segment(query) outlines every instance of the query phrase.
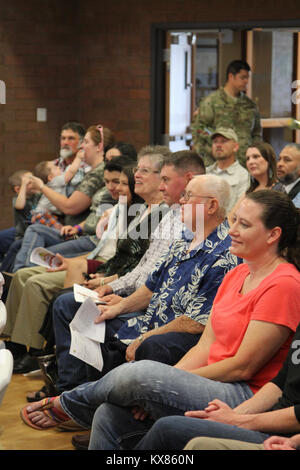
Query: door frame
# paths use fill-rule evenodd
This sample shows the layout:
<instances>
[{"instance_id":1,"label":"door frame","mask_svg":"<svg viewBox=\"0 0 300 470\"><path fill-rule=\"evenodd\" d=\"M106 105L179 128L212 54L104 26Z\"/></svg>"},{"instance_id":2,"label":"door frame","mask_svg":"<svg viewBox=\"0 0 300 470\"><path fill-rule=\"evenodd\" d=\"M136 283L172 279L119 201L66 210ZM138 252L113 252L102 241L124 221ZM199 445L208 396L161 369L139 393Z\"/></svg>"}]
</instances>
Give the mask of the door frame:
<instances>
[{"instance_id":1,"label":"door frame","mask_svg":"<svg viewBox=\"0 0 300 470\"><path fill-rule=\"evenodd\" d=\"M226 22L185 22L155 23L151 25L151 78L150 115L150 141L152 145L163 144L163 139L165 132L165 116L166 112L165 105L165 68L164 57L166 46L166 32L170 30L179 31L209 30L210 29L230 29L239 31L244 30L250 30L254 28L300 28L300 19L294 19L290 20L284 20L248 21ZM298 116L299 106L293 110L293 114ZM293 80L300 79L297 75L300 71L296 72ZM243 54L246 58L246 49ZM299 61L298 62L298 68L300 68ZM300 54L298 49L298 58Z\"/></svg>"}]
</instances>

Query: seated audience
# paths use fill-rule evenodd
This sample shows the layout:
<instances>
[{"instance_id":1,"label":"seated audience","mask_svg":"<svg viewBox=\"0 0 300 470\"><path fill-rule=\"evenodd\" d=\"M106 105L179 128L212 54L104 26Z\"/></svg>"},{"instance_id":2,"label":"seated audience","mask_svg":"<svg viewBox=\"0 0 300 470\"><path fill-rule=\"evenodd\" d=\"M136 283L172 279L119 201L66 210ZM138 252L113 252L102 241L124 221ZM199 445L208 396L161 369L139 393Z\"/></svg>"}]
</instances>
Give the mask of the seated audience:
<instances>
[{"instance_id":1,"label":"seated audience","mask_svg":"<svg viewBox=\"0 0 300 470\"><path fill-rule=\"evenodd\" d=\"M187 184L195 175L205 173L205 167L202 159L195 151L180 151L174 153L164 161L160 174L161 179L159 188L162 193L164 202L171 208L150 237L150 245L137 266L130 272L116 280L96 289L100 296L114 292L120 295L107 295L105 299L108 303L115 303L123 298L119 296L128 296L144 284L149 274L154 268L159 258L168 251L171 241L182 236L182 227L179 200ZM56 317L55 326L60 338L69 338L69 322L74 316L79 307L74 298L73 292L68 292L61 295L51 302L47 315ZM27 396L27 401L35 401L44 397L48 387L44 386L39 392L30 392ZM57 385L60 389L62 383L67 381L63 377L64 371L69 371L67 366L60 370L61 379ZM86 281L87 287L94 288L94 283L98 282L98 278ZM67 347L60 350L59 354L62 358L64 353L69 357ZM59 364L63 367L66 363L66 359L59 359ZM55 338L51 335L48 343L55 342ZM49 321L47 327L47 338L49 338Z\"/></svg>"},{"instance_id":2,"label":"seated audience","mask_svg":"<svg viewBox=\"0 0 300 470\"><path fill-rule=\"evenodd\" d=\"M134 192L135 187L133 169L133 165L120 168L119 183L116 189L119 201L117 205L112 209L108 209L104 214L100 222L100 230L99 237L100 241L97 245L93 247L93 251L79 257L69 258L62 257L56 247L49 248L54 251L63 263L58 268L51 271L66 271L64 283L64 287L73 287L74 283L83 284L86 278L85 275L89 275L94 272L99 265L106 262L115 255L120 236L125 236L126 232L130 227L130 223L134 220L135 216L131 214L129 208L134 205L136 210L142 209L142 205L144 201L139 195ZM117 161L124 159L128 162L131 162L125 157L116 157L107 163L105 168L113 168ZM104 249L104 243L109 243L110 256L106 256ZM108 227L105 229L101 228L104 224Z\"/></svg>"},{"instance_id":3,"label":"seated audience","mask_svg":"<svg viewBox=\"0 0 300 470\"><path fill-rule=\"evenodd\" d=\"M113 194L112 190L108 191L108 185L114 185L118 179L117 178L109 182L94 195L92 204L91 204L89 213L86 219L78 224L74 225L67 225L63 227L60 233L60 238L57 239L58 244L48 248L51 250L53 249L67 257L72 257L75 253L88 252L94 249L97 243L96 230L97 223L105 210L105 204L109 205L114 204L114 199L110 196ZM136 161L137 155L134 146L128 143L118 142L110 146L105 147L104 161L107 163L113 159L113 158L122 156L127 158L131 161ZM71 239L74 237L80 237L80 242L84 243L84 250L80 249L80 244L78 243L74 245L70 244L61 244L62 241ZM91 244L87 249L87 246L90 242ZM121 153L123 149L124 154Z\"/></svg>"},{"instance_id":4,"label":"seated audience","mask_svg":"<svg viewBox=\"0 0 300 470\"><path fill-rule=\"evenodd\" d=\"M90 449L114 449L143 448L143 437L159 418L176 414L181 415L188 411L205 409L210 401L216 399L223 401L231 407L236 407L253 396L279 372L286 357L299 321L300 299L298 293L300 279L299 270L299 213L286 194L275 191L263 190L248 194L236 211L234 223L229 232L232 240L230 252L246 261L227 273L216 295L208 322L198 343L173 367L153 361L140 361L124 364L112 370L99 380L63 393L60 397L47 400L47 410L43 411L45 404L39 401L24 409L27 424L43 429L58 424L55 418L72 419L86 428L92 427ZM137 407L132 415L131 407Z\"/></svg>"},{"instance_id":5,"label":"seated audience","mask_svg":"<svg viewBox=\"0 0 300 470\"><path fill-rule=\"evenodd\" d=\"M96 233L96 228L99 220L103 220L105 212L113 207L119 199L119 192L118 188L120 183L120 174L124 166L130 163L128 157L120 156L106 162L104 168L104 179L105 187L98 191L94 197L89 216L80 224L74 227L70 226L64 226L60 232L60 242L46 247L52 252L69 258L70 259L77 258L76 255L85 257L96 248L99 242L99 238ZM82 235L71 238L80 231ZM105 261L110 258L107 256L102 256Z\"/></svg>"},{"instance_id":6,"label":"seated audience","mask_svg":"<svg viewBox=\"0 0 300 470\"><path fill-rule=\"evenodd\" d=\"M167 252L172 241L177 238L181 238L182 230L181 214L179 201L189 181L196 175L205 174L205 167L202 158L194 151L185 150L173 153L170 157L166 159L161 170L160 176L161 180L159 188L162 193L164 201L170 208L168 212L154 232L150 240L149 248L146 252L136 268L129 273L116 280L112 281L97 289L100 297L109 294L118 294L118 298L114 295L110 296L110 300L106 296L106 301L113 302L123 297L119 296L128 296L144 284L149 274L154 268L159 258ZM97 281L90 280L86 282L87 287L94 288Z\"/></svg>"},{"instance_id":7,"label":"seated audience","mask_svg":"<svg viewBox=\"0 0 300 470\"><path fill-rule=\"evenodd\" d=\"M173 365L198 341L206 323L216 291L226 272L236 266L239 260L234 256L230 256L228 249L230 239L227 233L228 225L224 222L226 204L229 200L230 188L227 183L212 175L194 177L187 185L188 196L188 205L194 205L203 200L199 194L210 194L209 200L212 207L204 211L204 232L202 222L197 224L196 211L190 217L186 217L185 222L189 230L172 243L168 251L158 260L156 268L151 272L145 284L128 297L111 306L101 306L101 314L96 322L107 320L106 326L110 331L101 347L104 366L101 373L69 354L71 339L68 326L74 315L76 306L69 311L63 297L54 303L53 316L58 367L58 380L56 386L59 391L68 390L79 384L102 376L114 367L126 361L148 358ZM123 318L123 314L130 315L130 319Z\"/></svg>"},{"instance_id":8,"label":"seated audience","mask_svg":"<svg viewBox=\"0 0 300 470\"><path fill-rule=\"evenodd\" d=\"M11 279L12 285L8 292L6 306L8 318L5 328L7 328L6 333L12 331L15 320L19 310L23 312L21 315L28 311L29 319L27 320L32 327L32 322L35 318L39 323L43 322L43 318L47 310L47 306L55 292L62 288L64 284L65 272L53 273L54 272L47 273L47 269L41 266L31 267L18 270ZM117 188L119 181L119 177L122 170L122 165L128 164L129 160L124 157L119 157L106 163L104 173L105 185L109 194L113 202L117 202L118 195ZM23 357L26 353L25 345L14 345L14 355L16 360L20 353ZM106 261L115 252L108 249L102 253L102 261ZM31 360L32 366L36 368L36 361ZM76 243L77 240L71 240L65 244ZM84 240L78 240L81 247ZM45 342L40 338L39 342L41 345ZM93 243L89 248L96 247ZM108 208L105 202L104 209ZM11 347L11 341L7 346ZM26 356L29 361L28 355Z\"/></svg>"},{"instance_id":9,"label":"seated audience","mask_svg":"<svg viewBox=\"0 0 300 470\"><path fill-rule=\"evenodd\" d=\"M40 190L43 194L57 210L64 214L79 214L89 208L97 191L103 188L104 184L103 176L104 166L104 146L110 143L113 138L112 134L110 130L101 126L91 126L87 131L82 144L85 162L89 164L92 168L86 175L78 187L69 197L56 191L43 182L40 178L33 177L33 186ZM30 261L30 256L33 249L40 246L49 246L55 244L60 234L60 230L49 227L45 227L41 224L33 224L27 228L23 240L21 249L17 254L13 270L15 272L22 267L34 265Z\"/></svg>"},{"instance_id":10,"label":"seated audience","mask_svg":"<svg viewBox=\"0 0 300 470\"><path fill-rule=\"evenodd\" d=\"M33 349L41 349L45 341L39 332L46 314L48 306L53 296L63 287L65 271L55 272L45 272L45 267L19 269L14 276L10 286L6 304L8 317L5 332L11 340L7 345L15 355L15 359L20 358L13 368L15 372L24 373L29 368L36 367L36 362L26 350L26 345ZM141 150L138 164L141 171L147 172L135 177L135 192L144 199L143 209L135 217L131 222L129 228L131 235L118 240L116 254L102 265L116 266L116 273L122 275L135 267L149 245L149 239L142 238L145 234L149 235L159 222L167 206L162 203L162 197L159 189L159 172L164 159L164 152L169 155L169 150L162 146L146 147Z\"/></svg>"}]
</instances>

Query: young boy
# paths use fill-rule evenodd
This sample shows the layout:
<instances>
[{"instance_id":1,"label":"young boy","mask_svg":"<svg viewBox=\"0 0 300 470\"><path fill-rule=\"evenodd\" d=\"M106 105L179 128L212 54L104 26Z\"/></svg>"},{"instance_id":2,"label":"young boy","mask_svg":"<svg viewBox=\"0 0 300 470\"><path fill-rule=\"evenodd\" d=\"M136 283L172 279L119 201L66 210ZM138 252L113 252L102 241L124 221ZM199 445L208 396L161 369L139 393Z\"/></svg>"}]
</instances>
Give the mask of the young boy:
<instances>
[{"instance_id":1,"label":"young boy","mask_svg":"<svg viewBox=\"0 0 300 470\"><path fill-rule=\"evenodd\" d=\"M32 176L32 173L26 170L18 170L9 177L9 182L11 187L15 194L12 200L12 202L14 213L14 226L0 231L0 259L3 259L12 243L17 239L21 239L26 229L31 222L31 212L36 206L40 197L39 193L37 194L32 188L30 177Z\"/></svg>"}]
</instances>

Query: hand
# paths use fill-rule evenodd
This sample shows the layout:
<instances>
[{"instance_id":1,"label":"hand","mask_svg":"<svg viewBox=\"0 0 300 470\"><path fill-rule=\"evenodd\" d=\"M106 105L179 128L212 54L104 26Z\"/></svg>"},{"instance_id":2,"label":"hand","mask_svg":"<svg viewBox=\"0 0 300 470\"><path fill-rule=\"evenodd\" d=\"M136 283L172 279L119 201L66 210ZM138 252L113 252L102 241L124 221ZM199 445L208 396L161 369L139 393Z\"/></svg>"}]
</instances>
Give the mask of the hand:
<instances>
[{"instance_id":1,"label":"hand","mask_svg":"<svg viewBox=\"0 0 300 470\"><path fill-rule=\"evenodd\" d=\"M112 294L113 292L113 291L110 285L108 284L105 285L100 287L98 287L94 290L97 291L99 296L99 298L101 298L109 294Z\"/></svg>"},{"instance_id":2,"label":"hand","mask_svg":"<svg viewBox=\"0 0 300 470\"><path fill-rule=\"evenodd\" d=\"M107 304L108 305L114 305L118 303L123 299L122 297L115 294L111 294L106 296L101 297L101 300L105 301Z\"/></svg>"},{"instance_id":3,"label":"hand","mask_svg":"<svg viewBox=\"0 0 300 470\"><path fill-rule=\"evenodd\" d=\"M102 305L98 305L98 309L100 313L96 318L95 321L96 324L103 322L103 321L112 319L122 313L121 309L119 308L119 304L115 304L117 305L108 306Z\"/></svg>"},{"instance_id":4,"label":"hand","mask_svg":"<svg viewBox=\"0 0 300 470\"><path fill-rule=\"evenodd\" d=\"M101 281L104 276L101 274L95 273L97 274L90 274L90 278L89 280L85 280L83 283L84 286L90 289L95 289L95 288L100 286L101 282Z\"/></svg>"},{"instance_id":5,"label":"hand","mask_svg":"<svg viewBox=\"0 0 300 470\"><path fill-rule=\"evenodd\" d=\"M54 268L47 268L46 271L49 272L54 272L63 271L67 270L68 266L68 259L63 257L63 256L58 253L56 253L56 257L61 261L61 263L58 267Z\"/></svg>"},{"instance_id":6,"label":"hand","mask_svg":"<svg viewBox=\"0 0 300 470\"><path fill-rule=\"evenodd\" d=\"M31 177L32 189L36 189L41 191L44 185L43 181L39 178L34 176Z\"/></svg>"},{"instance_id":7,"label":"hand","mask_svg":"<svg viewBox=\"0 0 300 470\"><path fill-rule=\"evenodd\" d=\"M24 174L21 178L21 185L27 186L30 182L31 184L32 178L33 177L26 174Z\"/></svg>"},{"instance_id":8,"label":"hand","mask_svg":"<svg viewBox=\"0 0 300 470\"><path fill-rule=\"evenodd\" d=\"M142 408L137 406L133 408L132 409L132 413L134 417L134 419L142 421L148 416L148 413Z\"/></svg>"},{"instance_id":9,"label":"hand","mask_svg":"<svg viewBox=\"0 0 300 470\"><path fill-rule=\"evenodd\" d=\"M210 404L203 410L191 411L186 412L185 415L189 417L212 420L213 421L221 422L234 425L238 425L238 419L241 415L237 413L225 403L217 399L216 399L208 403Z\"/></svg>"},{"instance_id":10,"label":"hand","mask_svg":"<svg viewBox=\"0 0 300 470\"><path fill-rule=\"evenodd\" d=\"M265 440L263 444L264 444L264 450L296 450L296 447L293 442L291 438L289 438L278 436L271 436L271 437Z\"/></svg>"},{"instance_id":11,"label":"hand","mask_svg":"<svg viewBox=\"0 0 300 470\"><path fill-rule=\"evenodd\" d=\"M84 160L84 155L85 157L84 150L80 148L77 152L76 155L75 159L76 158L77 158L82 161Z\"/></svg>"},{"instance_id":12,"label":"hand","mask_svg":"<svg viewBox=\"0 0 300 470\"><path fill-rule=\"evenodd\" d=\"M77 234L78 233L78 229L70 225L66 225L68 226L64 226L61 228L60 235L66 238Z\"/></svg>"},{"instance_id":13,"label":"hand","mask_svg":"<svg viewBox=\"0 0 300 470\"><path fill-rule=\"evenodd\" d=\"M136 339L126 348L126 352L125 357L127 362L129 362L135 360L135 353L141 343L140 342L138 339Z\"/></svg>"}]
</instances>

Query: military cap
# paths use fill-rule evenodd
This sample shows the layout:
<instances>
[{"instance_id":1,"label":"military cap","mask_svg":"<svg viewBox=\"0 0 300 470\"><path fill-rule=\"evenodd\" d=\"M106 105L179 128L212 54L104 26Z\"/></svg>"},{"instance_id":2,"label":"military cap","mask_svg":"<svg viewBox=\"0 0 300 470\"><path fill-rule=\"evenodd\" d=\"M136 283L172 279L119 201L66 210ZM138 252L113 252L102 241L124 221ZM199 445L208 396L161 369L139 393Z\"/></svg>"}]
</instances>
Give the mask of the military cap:
<instances>
[{"instance_id":1,"label":"military cap","mask_svg":"<svg viewBox=\"0 0 300 470\"><path fill-rule=\"evenodd\" d=\"M233 141L238 142L238 137L235 131L231 128L219 127L211 135L211 139L212 139L217 135L221 135L226 138L230 140L235 140Z\"/></svg>"}]
</instances>

